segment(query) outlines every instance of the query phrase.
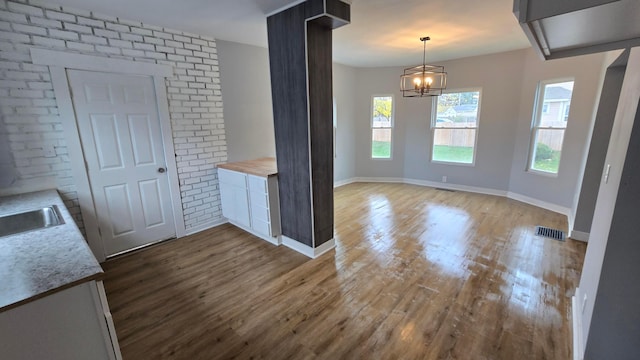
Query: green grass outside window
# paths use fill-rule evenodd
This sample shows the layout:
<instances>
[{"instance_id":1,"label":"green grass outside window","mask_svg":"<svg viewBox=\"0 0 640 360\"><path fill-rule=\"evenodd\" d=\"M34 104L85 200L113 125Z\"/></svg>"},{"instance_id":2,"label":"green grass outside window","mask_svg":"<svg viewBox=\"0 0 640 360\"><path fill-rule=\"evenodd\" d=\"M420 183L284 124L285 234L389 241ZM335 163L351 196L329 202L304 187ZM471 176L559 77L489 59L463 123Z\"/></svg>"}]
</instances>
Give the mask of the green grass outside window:
<instances>
[{"instance_id":1,"label":"green grass outside window","mask_svg":"<svg viewBox=\"0 0 640 360\"><path fill-rule=\"evenodd\" d=\"M474 148L472 147L449 146L443 145L435 145L433 151L433 161L464 163L471 164L473 161L473 152Z\"/></svg>"},{"instance_id":2,"label":"green grass outside window","mask_svg":"<svg viewBox=\"0 0 640 360\"><path fill-rule=\"evenodd\" d=\"M390 142L378 141L373 141L372 144L372 157L375 158L390 158L391 156L391 144Z\"/></svg>"}]
</instances>

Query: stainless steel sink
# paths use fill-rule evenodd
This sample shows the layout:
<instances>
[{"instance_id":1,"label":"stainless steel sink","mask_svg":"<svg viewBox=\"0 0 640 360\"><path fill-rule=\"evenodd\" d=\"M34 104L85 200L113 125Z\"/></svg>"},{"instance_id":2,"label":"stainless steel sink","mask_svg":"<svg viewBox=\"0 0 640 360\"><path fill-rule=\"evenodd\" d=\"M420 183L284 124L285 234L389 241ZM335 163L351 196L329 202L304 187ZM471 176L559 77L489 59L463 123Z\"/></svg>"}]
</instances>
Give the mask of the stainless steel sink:
<instances>
[{"instance_id":1,"label":"stainless steel sink","mask_svg":"<svg viewBox=\"0 0 640 360\"><path fill-rule=\"evenodd\" d=\"M56 205L46 207L30 211L2 216L0 218L0 237L21 233L64 224L64 221Z\"/></svg>"}]
</instances>

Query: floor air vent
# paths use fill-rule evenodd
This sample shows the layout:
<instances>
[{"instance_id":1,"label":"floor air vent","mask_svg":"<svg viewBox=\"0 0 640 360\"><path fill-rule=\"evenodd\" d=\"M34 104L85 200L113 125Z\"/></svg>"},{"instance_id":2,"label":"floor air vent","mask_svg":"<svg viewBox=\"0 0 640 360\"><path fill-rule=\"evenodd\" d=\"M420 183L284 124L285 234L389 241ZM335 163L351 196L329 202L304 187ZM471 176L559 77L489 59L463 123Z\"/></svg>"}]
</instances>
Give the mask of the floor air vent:
<instances>
[{"instance_id":1,"label":"floor air vent","mask_svg":"<svg viewBox=\"0 0 640 360\"><path fill-rule=\"evenodd\" d=\"M536 226L535 231L536 229L535 235L550 238L561 241L565 241L565 234L563 231L546 227L540 226Z\"/></svg>"},{"instance_id":2,"label":"floor air vent","mask_svg":"<svg viewBox=\"0 0 640 360\"><path fill-rule=\"evenodd\" d=\"M450 192L455 192L455 190L442 188L435 188L436 190Z\"/></svg>"}]
</instances>

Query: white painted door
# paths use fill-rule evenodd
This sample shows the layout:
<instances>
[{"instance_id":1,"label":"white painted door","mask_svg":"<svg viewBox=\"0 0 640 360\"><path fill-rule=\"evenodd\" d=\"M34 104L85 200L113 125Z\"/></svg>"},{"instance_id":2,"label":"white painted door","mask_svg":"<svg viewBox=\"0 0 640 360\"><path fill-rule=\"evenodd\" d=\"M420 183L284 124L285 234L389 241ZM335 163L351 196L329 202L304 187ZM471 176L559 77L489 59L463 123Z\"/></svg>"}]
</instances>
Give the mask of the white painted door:
<instances>
[{"instance_id":1,"label":"white painted door","mask_svg":"<svg viewBox=\"0 0 640 360\"><path fill-rule=\"evenodd\" d=\"M155 91L152 77L73 70L69 70L68 75L78 127L97 215L101 236L107 256L154 242L174 237L176 233L171 202Z\"/></svg>"}]
</instances>

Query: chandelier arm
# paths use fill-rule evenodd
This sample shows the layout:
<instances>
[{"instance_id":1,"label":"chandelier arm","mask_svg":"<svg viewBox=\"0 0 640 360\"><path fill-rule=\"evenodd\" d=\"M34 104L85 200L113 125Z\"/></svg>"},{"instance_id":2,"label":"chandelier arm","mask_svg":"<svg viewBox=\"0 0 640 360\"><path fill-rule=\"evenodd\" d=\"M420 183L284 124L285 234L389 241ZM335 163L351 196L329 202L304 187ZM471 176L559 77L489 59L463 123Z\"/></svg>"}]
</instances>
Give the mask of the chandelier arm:
<instances>
[{"instance_id":1,"label":"chandelier arm","mask_svg":"<svg viewBox=\"0 0 640 360\"><path fill-rule=\"evenodd\" d=\"M422 65L411 68L406 68L404 73L401 77L401 90L404 97L422 97L427 96L429 97L442 95L443 90L446 88L446 73L443 66L434 66L426 64L426 41L430 40L430 37L426 36L419 39L423 42L423 61ZM405 88L405 81L408 79L413 79L413 84L410 89ZM427 77L427 66L429 66L429 74L433 74L433 77ZM435 89L431 87L435 84Z\"/></svg>"}]
</instances>

